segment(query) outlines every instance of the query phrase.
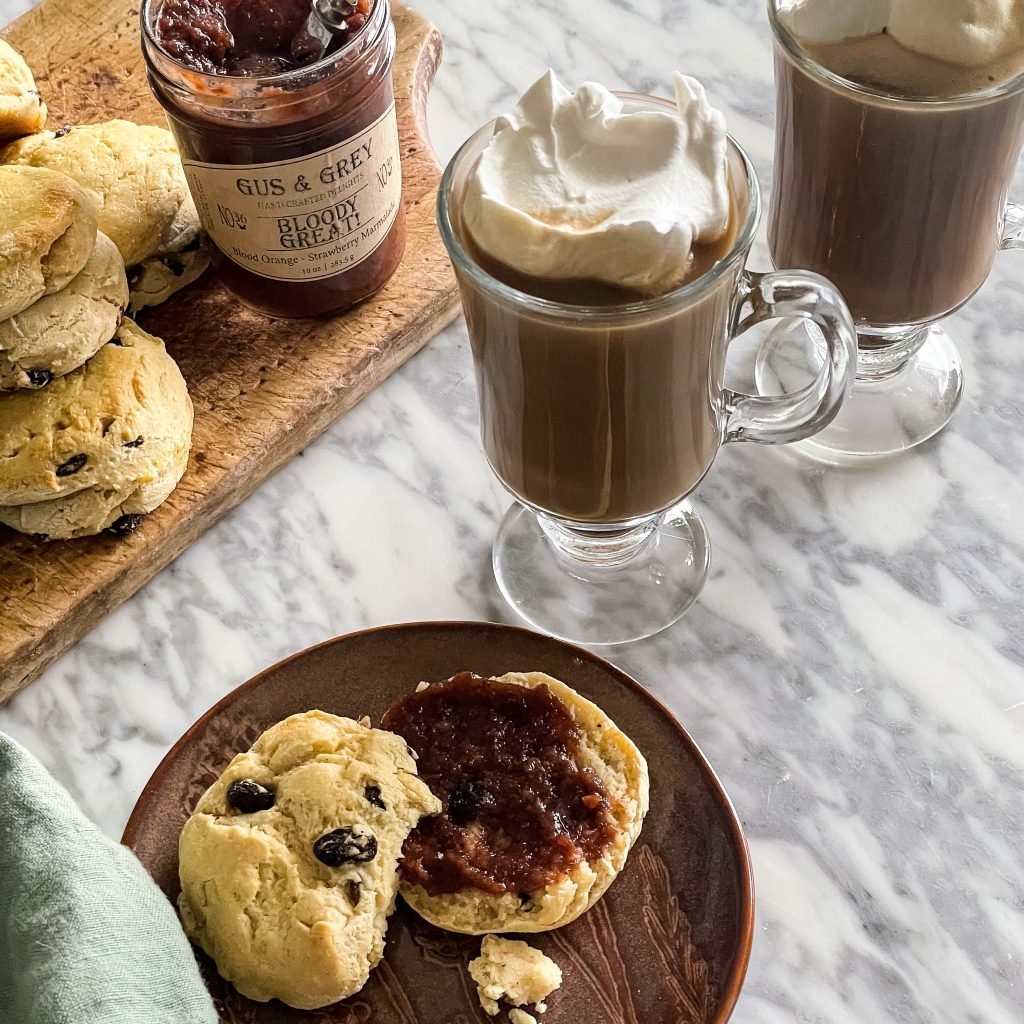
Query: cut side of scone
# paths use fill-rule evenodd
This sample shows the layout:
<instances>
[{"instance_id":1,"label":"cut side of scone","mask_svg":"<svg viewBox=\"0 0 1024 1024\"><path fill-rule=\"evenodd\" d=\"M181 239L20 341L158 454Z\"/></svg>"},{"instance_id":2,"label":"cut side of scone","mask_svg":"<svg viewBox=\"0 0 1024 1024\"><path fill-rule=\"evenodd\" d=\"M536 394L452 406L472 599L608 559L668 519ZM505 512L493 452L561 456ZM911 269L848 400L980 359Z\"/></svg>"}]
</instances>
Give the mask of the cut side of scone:
<instances>
[{"instance_id":1,"label":"cut side of scone","mask_svg":"<svg viewBox=\"0 0 1024 1024\"><path fill-rule=\"evenodd\" d=\"M179 844L180 912L188 936L214 959L220 973L244 995L260 1002L276 998L298 1009L316 1010L358 992L383 954L385 928L398 891L397 864L404 841L421 816L438 811L439 804L416 774L416 762L400 737L345 718L313 711L286 719L266 731L247 752L238 755L201 799L182 831Z\"/></svg>"},{"instance_id":2,"label":"cut side of scone","mask_svg":"<svg viewBox=\"0 0 1024 1024\"><path fill-rule=\"evenodd\" d=\"M443 804L442 812L422 820L405 844L401 868L401 893L409 905L432 924L460 933L539 932L561 927L584 913L601 897L624 866L629 851L640 832L649 801L648 769L642 753L602 710L557 679L538 673L512 673L490 680L466 672L398 699L383 719L383 727L400 735L417 753L419 774Z\"/></svg>"}]
</instances>

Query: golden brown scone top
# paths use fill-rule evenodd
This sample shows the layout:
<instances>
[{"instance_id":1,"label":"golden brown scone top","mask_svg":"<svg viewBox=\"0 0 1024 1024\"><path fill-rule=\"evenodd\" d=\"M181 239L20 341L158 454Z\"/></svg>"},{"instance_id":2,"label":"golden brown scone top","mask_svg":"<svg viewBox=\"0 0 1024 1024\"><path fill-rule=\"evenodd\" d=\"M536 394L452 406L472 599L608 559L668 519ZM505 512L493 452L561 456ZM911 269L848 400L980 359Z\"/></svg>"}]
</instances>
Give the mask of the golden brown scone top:
<instances>
[{"instance_id":1,"label":"golden brown scone top","mask_svg":"<svg viewBox=\"0 0 1024 1024\"><path fill-rule=\"evenodd\" d=\"M181 214L191 199L175 142L168 129L116 119L100 123L68 127L23 138L7 146L0 156L5 163L46 167L69 175L91 192L99 208L98 228L115 242L127 267L171 248L181 231Z\"/></svg>"},{"instance_id":2,"label":"golden brown scone top","mask_svg":"<svg viewBox=\"0 0 1024 1024\"><path fill-rule=\"evenodd\" d=\"M0 40L0 143L42 130L46 120L47 110L36 84L31 70L19 52L4 40Z\"/></svg>"},{"instance_id":3,"label":"golden brown scone top","mask_svg":"<svg viewBox=\"0 0 1024 1024\"><path fill-rule=\"evenodd\" d=\"M66 286L83 268L95 244L98 213L95 200L84 188L66 175L48 169L0 165L0 321L23 310L45 294L50 294Z\"/></svg>"}]
</instances>

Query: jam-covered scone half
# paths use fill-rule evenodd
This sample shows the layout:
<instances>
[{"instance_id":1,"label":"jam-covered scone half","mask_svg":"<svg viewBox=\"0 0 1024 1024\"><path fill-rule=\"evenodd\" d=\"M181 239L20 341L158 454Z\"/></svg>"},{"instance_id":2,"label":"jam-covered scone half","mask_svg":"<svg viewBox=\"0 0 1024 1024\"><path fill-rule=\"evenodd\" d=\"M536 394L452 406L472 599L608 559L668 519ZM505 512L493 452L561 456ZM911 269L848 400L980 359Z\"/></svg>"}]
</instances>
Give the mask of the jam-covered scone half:
<instances>
[{"instance_id":1,"label":"jam-covered scone half","mask_svg":"<svg viewBox=\"0 0 1024 1024\"><path fill-rule=\"evenodd\" d=\"M563 926L585 912L601 897L624 866L629 851L640 832L649 801L648 768L640 751L602 710L563 683L542 673L511 673L494 680L464 673L399 699L384 716L383 727L401 736L416 751L419 775L444 805L440 813L423 819L406 840L400 871L402 896L425 919L445 929L469 934L545 931Z\"/></svg>"}]
</instances>

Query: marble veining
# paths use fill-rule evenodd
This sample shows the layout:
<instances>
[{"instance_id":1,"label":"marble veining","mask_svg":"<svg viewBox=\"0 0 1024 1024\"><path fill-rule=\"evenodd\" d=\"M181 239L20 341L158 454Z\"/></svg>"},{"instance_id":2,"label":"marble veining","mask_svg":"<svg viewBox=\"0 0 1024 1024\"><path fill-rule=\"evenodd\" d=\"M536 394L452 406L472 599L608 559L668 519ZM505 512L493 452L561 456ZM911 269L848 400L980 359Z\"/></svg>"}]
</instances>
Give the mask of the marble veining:
<instances>
[{"instance_id":1,"label":"marble veining","mask_svg":"<svg viewBox=\"0 0 1024 1024\"><path fill-rule=\"evenodd\" d=\"M714 566L704 597L678 625L653 640L609 654L669 703L718 769L748 830L758 879L758 922L751 972L734 1020L744 1024L1018 1024L1024 1019L1024 630L1024 444L1024 254L1007 253L978 297L950 323L966 363L967 397L951 428L919 451L880 467L840 472L805 463L782 449L728 447L695 497L712 533ZM421 618L511 619L490 577L489 544L508 499L490 473L479 447L473 378L464 325L453 326L0 712L0 726L34 750L105 830L117 836L142 785L175 738L216 699L259 669L302 647L358 627ZM507 108L519 91L551 64L568 84L585 80L667 94L674 68L700 76L770 189L773 105L770 36L760 0L544 0L528 5L485 0L458 5L419 0L447 37L447 57L430 102L433 138L444 159L483 120ZM749 362L750 340L737 343L737 376ZM28 4L2 0L0 13L11 19ZM768 268L762 245L751 265Z\"/></svg>"}]
</instances>

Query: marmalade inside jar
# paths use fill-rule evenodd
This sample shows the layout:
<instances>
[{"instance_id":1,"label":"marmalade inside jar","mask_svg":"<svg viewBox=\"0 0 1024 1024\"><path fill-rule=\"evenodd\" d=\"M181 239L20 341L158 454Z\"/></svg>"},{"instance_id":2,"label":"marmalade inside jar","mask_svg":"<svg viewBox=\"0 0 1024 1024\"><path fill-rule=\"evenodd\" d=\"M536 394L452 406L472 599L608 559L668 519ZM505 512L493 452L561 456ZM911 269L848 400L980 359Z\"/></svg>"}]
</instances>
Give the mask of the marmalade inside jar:
<instances>
[{"instance_id":1,"label":"marmalade inside jar","mask_svg":"<svg viewBox=\"0 0 1024 1024\"><path fill-rule=\"evenodd\" d=\"M609 795L601 779L590 769L578 767L576 757L583 738L568 708L545 684L532 688L485 679L468 672L397 700L385 715L381 726L402 736L418 756L418 773L444 805L441 813L422 820L404 843L401 877L435 895L475 888L494 895L515 891L524 899L568 874L579 863L599 858L618 835Z\"/></svg>"},{"instance_id":2,"label":"marmalade inside jar","mask_svg":"<svg viewBox=\"0 0 1024 1024\"><path fill-rule=\"evenodd\" d=\"M323 54L304 46L304 27L311 11L311 0L163 0L156 21L156 37L162 49L180 63L203 73L242 76L263 76L289 71L321 58ZM364 25L372 9L372 0L352 0L353 12L346 20L344 29L334 34L327 53L339 49Z\"/></svg>"}]
</instances>

